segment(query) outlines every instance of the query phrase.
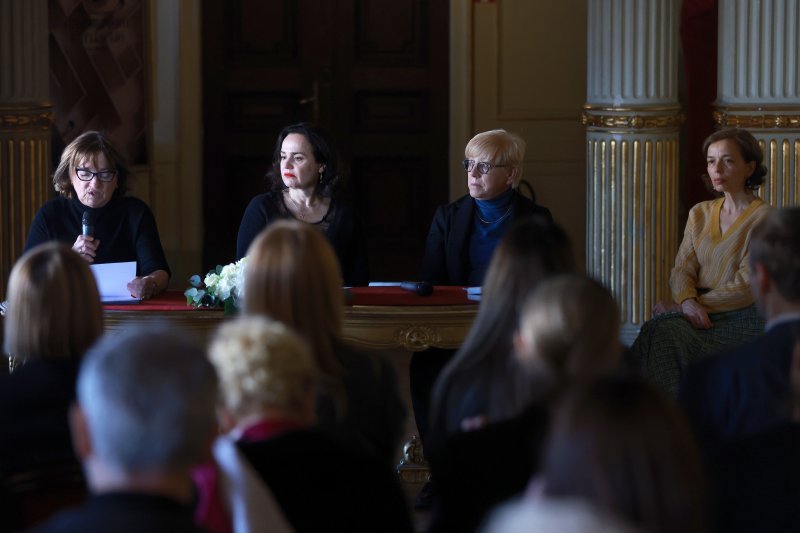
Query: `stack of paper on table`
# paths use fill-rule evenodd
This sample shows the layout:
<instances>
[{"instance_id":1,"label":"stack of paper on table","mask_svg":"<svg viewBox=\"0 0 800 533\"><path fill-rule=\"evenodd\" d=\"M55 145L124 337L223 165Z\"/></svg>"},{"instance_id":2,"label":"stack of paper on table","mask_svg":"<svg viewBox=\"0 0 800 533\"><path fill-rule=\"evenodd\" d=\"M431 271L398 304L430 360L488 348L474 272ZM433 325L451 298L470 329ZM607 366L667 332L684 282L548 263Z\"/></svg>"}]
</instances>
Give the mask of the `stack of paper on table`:
<instances>
[{"instance_id":1,"label":"stack of paper on table","mask_svg":"<svg viewBox=\"0 0 800 533\"><path fill-rule=\"evenodd\" d=\"M102 304L130 304L137 303L141 300L130 295L127 285L136 275L136 261L132 262L126 262L99 264L94 264L90 265L96 281L100 295Z\"/></svg>"}]
</instances>

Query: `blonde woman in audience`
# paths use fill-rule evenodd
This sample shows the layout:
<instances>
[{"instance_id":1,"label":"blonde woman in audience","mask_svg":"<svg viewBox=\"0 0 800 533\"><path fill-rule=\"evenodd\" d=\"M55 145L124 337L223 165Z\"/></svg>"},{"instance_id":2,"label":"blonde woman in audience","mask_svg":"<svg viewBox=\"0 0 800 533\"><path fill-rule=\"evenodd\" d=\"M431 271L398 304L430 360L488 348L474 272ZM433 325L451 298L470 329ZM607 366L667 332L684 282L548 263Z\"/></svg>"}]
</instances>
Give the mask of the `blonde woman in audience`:
<instances>
[{"instance_id":1,"label":"blonde woman in audience","mask_svg":"<svg viewBox=\"0 0 800 533\"><path fill-rule=\"evenodd\" d=\"M516 348L506 372L493 377L492 389L513 387L520 392L509 400L504 409L514 417L481 427L481 420L473 422L478 429L453 435L446 441L440 454L435 454L432 463L438 506L433 519L434 531L466 531L475 529L492 507L522 491L537 468L538 455L550 417L551 406L560 396L564 389L574 383L587 381L618 370L622 353L619 341L619 311L611 294L597 282L579 274L559 274L542 280L523 305L514 344Z\"/></svg>"},{"instance_id":2,"label":"blonde woman in audience","mask_svg":"<svg viewBox=\"0 0 800 533\"><path fill-rule=\"evenodd\" d=\"M103 333L102 307L94 278L87 263L67 245L51 242L34 247L22 256L15 265L9 278L8 309L4 321L4 352L9 359L10 375L0 375L0 469L3 478L19 472L29 472L62 464L71 465L79 472L79 465L73 454L67 418L68 409L75 397L75 383L81 359L85 352ZM12 524L12 513L20 509L15 508L2 514Z\"/></svg>"},{"instance_id":3,"label":"blonde woman in audience","mask_svg":"<svg viewBox=\"0 0 800 533\"><path fill-rule=\"evenodd\" d=\"M399 442L406 410L398 394L395 373L389 362L375 354L364 354L343 341L344 298L341 272L334 252L322 233L315 227L294 220L280 220L273 223L254 240L247 253L249 258L245 280L244 312L248 315L268 316L291 327L308 343L320 373L317 400L317 416L320 426L365 447L389 463L393 461Z\"/></svg>"},{"instance_id":4,"label":"blonde woman in audience","mask_svg":"<svg viewBox=\"0 0 800 533\"><path fill-rule=\"evenodd\" d=\"M660 391L641 380L621 377L608 377L577 385L567 392L556 412L545 446L540 477L534 480L519 507L523 508L532 501L583 502L605 514L616 517L650 533L699 532L708 531L705 485L700 455L685 419L676 405ZM505 531L504 527L496 523L489 531Z\"/></svg>"},{"instance_id":5,"label":"blonde woman in audience","mask_svg":"<svg viewBox=\"0 0 800 533\"><path fill-rule=\"evenodd\" d=\"M387 465L373 455L362 452L316 428L316 391L320 373L307 343L285 326L261 316L245 316L220 327L211 342L209 356L219 375L221 386L220 417L223 429L235 440L237 448L273 494L291 527L297 531L411 531L410 519L401 489ZM201 485L201 511L208 519L216 507L211 501L215 492L208 478Z\"/></svg>"}]
</instances>

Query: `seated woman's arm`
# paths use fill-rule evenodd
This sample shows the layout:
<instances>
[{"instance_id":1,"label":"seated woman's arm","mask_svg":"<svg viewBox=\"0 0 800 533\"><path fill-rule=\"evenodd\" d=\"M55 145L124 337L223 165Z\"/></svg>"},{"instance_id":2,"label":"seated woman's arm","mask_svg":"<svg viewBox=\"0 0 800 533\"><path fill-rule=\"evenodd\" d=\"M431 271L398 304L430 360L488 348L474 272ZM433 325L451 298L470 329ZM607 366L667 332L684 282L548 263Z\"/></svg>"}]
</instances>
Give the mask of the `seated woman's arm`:
<instances>
[{"instance_id":1,"label":"seated woman's arm","mask_svg":"<svg viewBox=\"0 0 800 533\"><path fill-rule=\"evenodd\" d=\"M155 219L149 208L145 208L141 215L134 237L137 261L137 276L129 282L128 289L132 296L145 299L155 296L167 288L170 276L170 272L161 243Z\"/></svg>"},{"instance_id":2,"label":"seated woman's arm","mask_svg":"<svg viewBox=\"0 0 800 533\"><path fill-rule=\"evenodd\" d=\"M744 308L754 303L754 297L750 287L750 283L751 273L749 263L749 252L746 252L741 259L733 277L728 281L697 297L698 302L705 308L713 312L740 309Z\"/></svg>"},{"instance_id":3,"label":"seated woman's arm","mask_svg":"<svg viewBox=\"0 0 800 533\"><path fill-rule=\"evenodd\" d=\"M693 208L690 212L682 242L676 255L675 264L670 277L670 285L674 301L680 306L680 311L695 328L706 329L711 327L711 322L705 309L698 301L697 282L701 266L697 256L695 245L698 236L703 229L702 217L699 209Z\"/></svg>"},{"instance_id":4,"label":"seated woman's arm","mask_svg":"<svg viewBox=\"0 0 800 533\"><path fill-rule=\"evenodd\" d=\"M446 241L447 225L445 213L445 206L440 206L437 210L434 216L427 238L421 270L421 280L436 284L448 284L449 278L447 270L445 245Z\"/></svg>"}]
</instances>

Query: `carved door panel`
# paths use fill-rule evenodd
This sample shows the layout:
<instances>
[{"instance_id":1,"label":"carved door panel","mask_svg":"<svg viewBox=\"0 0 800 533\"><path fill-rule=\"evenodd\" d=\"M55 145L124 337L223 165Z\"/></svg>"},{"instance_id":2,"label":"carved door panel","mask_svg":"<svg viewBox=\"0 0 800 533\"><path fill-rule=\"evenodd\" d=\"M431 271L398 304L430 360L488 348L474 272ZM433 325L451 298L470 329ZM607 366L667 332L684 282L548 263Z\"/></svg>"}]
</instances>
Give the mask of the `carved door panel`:
<instances>
[{"instance_id":1,"label":"carved door panel","mask_svg":"<svg viewBox=\"0 0 800 533\"><path fill-rule=\"evenodd\" d=\"M341 157L341 172L348 180L367 230L372 279L415 278L426 234L435 206L447 201L448 58L448 3L417 0L249 0L204 0L204 13L205 261L211 266L234 259L236 230L249 198L265 190L264 175L269 165L275 139L281 127L302 120L317 121L332 133Z\"/></svg>"}]
</instances>

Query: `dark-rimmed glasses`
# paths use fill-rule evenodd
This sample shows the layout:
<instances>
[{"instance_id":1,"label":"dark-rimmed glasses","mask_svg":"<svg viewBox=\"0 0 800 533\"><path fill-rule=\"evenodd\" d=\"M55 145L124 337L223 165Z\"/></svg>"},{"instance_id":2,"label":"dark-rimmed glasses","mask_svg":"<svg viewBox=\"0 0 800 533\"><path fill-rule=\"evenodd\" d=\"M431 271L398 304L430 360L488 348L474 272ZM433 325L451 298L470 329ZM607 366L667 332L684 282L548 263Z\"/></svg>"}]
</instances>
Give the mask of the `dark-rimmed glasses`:
<instances>
[{"instance_id":1,"label":"dark-rimmed glasses","mask_svg":"<svg viewBox=\"0 0 800 533\"><path fill-rule=\"evenodd\" d=\"M467 159L462 161L463 166L467 172L471 172L476 166L481 175L488 174L493 168L498 167L505 167L509 165L496 165L486 162L477 162L473 160Z\"/></svg>"},{"instance_id":2,"label":"dark-rimmed glasses","mask_svg":"<svg viewBox=\"0 0 800 533\"><path fill-rule=\"evenodd\" d=\"M112 181L117 171L104 171L94 172L90 170L82 168L76 168L76 175L80 181L91 181L95 176L102 182L108 182Z\"/></svg>"}]
</instances>

